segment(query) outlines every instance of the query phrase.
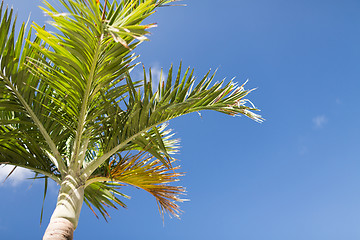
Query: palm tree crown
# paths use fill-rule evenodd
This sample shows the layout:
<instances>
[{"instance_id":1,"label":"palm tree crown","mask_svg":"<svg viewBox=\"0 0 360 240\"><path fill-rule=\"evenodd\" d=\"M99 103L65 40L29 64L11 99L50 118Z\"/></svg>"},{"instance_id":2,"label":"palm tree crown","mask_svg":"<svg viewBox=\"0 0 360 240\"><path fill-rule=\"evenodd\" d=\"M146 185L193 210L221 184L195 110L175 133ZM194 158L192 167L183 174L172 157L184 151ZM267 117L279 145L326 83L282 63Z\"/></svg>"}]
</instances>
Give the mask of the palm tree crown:
<instances>
[{"instance_id":1,"label":"palm tree crown","mask_svg":"<svg viewBox=\"0 0 360 240\"><path fill-rule=\"evenodd\" d=\"M255 109L245 97L250 91L232 81L212 83L215 76L209 72L196 83L192 70L188 69L183 73L181 63L178 69L170 68L166 78L154 87L151 71L144 71L143 79L133 79L129 72L136 66L134 50L137 46L147 39L148 29L156 25L141 23L158 8L170 4L172 0L128 0L116 1L82 0L59 0L61 6L57 9L45 0L43 11L52 19L53 32L34 23L27 31L24 22L16 36L13 12L1 4L0 31L0 163L30 169L36 174L36 178L52 179L60 185L64 193L83 187L83 200L93 211L97 209L105 219L108 214L105 207L126 206L119 197L124 196L119 189L126 184L144 189L153 195L159 203L161 212L166 211L175 216L180 212L176 202L181 202L179 195L184 192L184 188L172 185L181 174L172 154L177 151L177 141L166 125L169 120L182 115L203 110L213 110L230 115L241 114L260 122L262 117L254 113ZM70 179L74 179L67 191L64 182ZM76 229L77 220L73 222Z\"/></svg>"}]
</instances>

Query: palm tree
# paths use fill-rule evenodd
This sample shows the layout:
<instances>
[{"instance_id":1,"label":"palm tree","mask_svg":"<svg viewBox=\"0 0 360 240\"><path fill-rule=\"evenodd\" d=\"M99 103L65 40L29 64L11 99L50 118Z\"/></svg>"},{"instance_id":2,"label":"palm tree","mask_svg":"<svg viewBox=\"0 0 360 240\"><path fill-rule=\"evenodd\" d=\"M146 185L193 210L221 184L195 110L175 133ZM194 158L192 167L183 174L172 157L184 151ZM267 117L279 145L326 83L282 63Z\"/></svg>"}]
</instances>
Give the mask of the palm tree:
<instances>
[{"instance_id":1,"label":"palm tree","mask_svg":"<svg viewBox=\"0 0 360 240\"><path fill-rule=\"evenodd\" d=\"M203 110L213 110L230 115L244 115L261 122L261 117L252 111L257 111L244 97L250 92L235 83L222 81L212 84L214 74L207 73L196 85L193 73L189 68L183 73L181 65L177 70L170 68L165 80L154 86L151 73L144 70L143 79L133 80L129 73L136 65L133 50L147 38L148 30L154 24L140 24L158 8L170 4L174 0L124 0L120 1L78 0L59 0L60 7L56 8L44 0L44 12L52 18L53 33L34 23L28 31L24 22L16 35L14 13L1 3L0 16L0 164L29 169L35 173L35 178L45 180L45 194L48 180L55 180L60 186L57 204L43 239L71 239L77 226L83 202L106 219L108 215L106 207L126 206L119 197L127 197L119 191L122 186L129 185L146 190L156 198L161 213L167 212L177 217L180 207L175 203L183 201L179 196L184 193L184 188L172 185L181 174L172 154L177 151L177 141L167 127L167 122L175 117Z\"/></svg>"}]
</instances>

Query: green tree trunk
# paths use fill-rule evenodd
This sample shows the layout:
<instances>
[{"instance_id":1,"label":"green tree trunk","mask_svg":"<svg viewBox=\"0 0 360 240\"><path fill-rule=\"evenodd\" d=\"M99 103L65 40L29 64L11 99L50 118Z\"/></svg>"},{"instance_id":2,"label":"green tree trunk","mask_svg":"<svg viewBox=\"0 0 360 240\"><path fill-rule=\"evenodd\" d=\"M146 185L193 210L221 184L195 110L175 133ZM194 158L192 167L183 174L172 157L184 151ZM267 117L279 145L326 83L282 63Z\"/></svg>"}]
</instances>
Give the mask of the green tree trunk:
<instances>
[{"instance_id":1,"label":"green tree trunk","mask_svg":"<svg viewBox=\"0 0 360 240\"><path fill-rule=\"evenodd\" d=\"M84 184L78 183L77 178L67 174L61 185L59 193L56 207L44 235L43 240L73 240L73 233L77 226L83 202L84 196Z\"/></svg>"}]
</instances>

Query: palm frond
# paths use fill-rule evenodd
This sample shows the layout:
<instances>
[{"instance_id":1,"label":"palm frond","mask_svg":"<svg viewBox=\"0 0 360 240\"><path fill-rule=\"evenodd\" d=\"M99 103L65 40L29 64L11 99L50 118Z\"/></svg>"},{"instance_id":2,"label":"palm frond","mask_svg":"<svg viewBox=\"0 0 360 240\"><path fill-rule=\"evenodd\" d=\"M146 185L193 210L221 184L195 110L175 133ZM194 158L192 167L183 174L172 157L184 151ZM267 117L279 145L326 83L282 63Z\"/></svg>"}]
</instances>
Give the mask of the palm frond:
<instances>
[{"instance_id":1,"label":"palm frond","mask_svg":"<svg viewBox=\"0 0 360 240\"><path fill-rule=\"evenodd\" d=\"M108 113L109 104L117 103L119 97L129 91L123 76L133 67L132 62L136 57L130 53L134 48L145 39L146 30L153 25L141 25L142 21L152 13L156 7L163 5L166 1L155 1L151 0L141 1L124 1L119 4L115 1L108 9L105 15L105 19L102 18L102 10L100 4L94 0L83 1L79 0L60 0L61 5L69 12L64 14L61 9L56 9L48 2L44 0L45 6L44 10L53 20L52 25L60 33L52 33L35 24L36 35L46 44L45 48L39 43L31 44L40 53L36 59L31 59L29 66L35 74L49 85L57 95L53 102L52 111L57 113L55 117L74 138L71 154L70 164L74 164L81 168L84 155L78 154L86 151L88 144L94 144L100 134L93 134Z\"/></svg>"},{"instance_id":2,"label":"palm frond","mask_svg":"<svg viewBox=\"0 0 360 240\"><path fill-rule=\"evenodd\" d=\"M36 56L35 50L29 44L32 35L30 30L26 35L26 27L24 22L16 38L15 31L16 16L14 21L13 11L6 8L4 11L2 2L0 9L0 13L4 13L1 17L0 30L0 60L1 64L0 75L0 113L1 133L0 140L3 144L2 163L11 164L17 166L27 167L33 170L45 171L40 160L43 156L29 164L17 159L14 154L22 152L26 157L31 158L28 152L37 152L34 156L47 155L47 160L42 164L48 164L50 159L51 166L55 166L59 170L65 169L60 155L56 147L57 139L53 136L59 133L54 125L49 118L48 112L42 111L42 102L46 100L33 88L37 87L47 92L47 89L40 80L28 72L25 63L28 56ZM36 38L33 42L39 42L40 40ZM51 175L51 171L46 173ZM27 155L24 151L28 151Z\"/></svg>"},{"instance_id":3,"label":"palm frond","mask_svg":"<svg viewBox=\"0 0 360 240\"><path fill-rule=\"evenodd\" d=\"M55 165L51 161L41 148L37 143L36 138L36 132L32 135L27 135L32 133L31 132L25 133L17 129L14 129L9 126L0 126L0 165L10 165L25 168L49 177L55 181L60 183L60 173Z\"/></svg>"},{"instance_id":4,"label":"palm frond","mask_svg":"<svg viewBox=\"0 0 360 240\"><path fill-rule=\"evenodd\" d=\"M162 215L166 212L175 217L179 217L180 209L176 202L181 202L186 201L178 196L184 194L185 190L183 187L170 185L178 181L183 174L177 172L180 167L178 166L170 168L165 167L159 160L154 158L150 155L146 154L146 152L142 152L135 154L129 152L124 157L119 156L115 159L105 168L98 169L88 181L89 187L96 182L116 182L120 184L126 184L140 188L152 194L158 202L159 210ZM97 200L98 204L92 204L100 210L104 209L99 207L100 205L100 201ZM172 165L175 161L173 159Z\"/></svg>"},{"instance_id":5,"label":"palm frond","mask_svg":"<svg viewBox=\"0 0 360 240\"><path fill-rule=\"evenodd\" d=\"M116 190L125 185L112 182L94 182L90 184L85 188L84 200L87 205L98 219L98 216L95 211L94 208L98 210L105 220L110 216L107 211L105 207L117 209L116 205L126 208L126 205L116 196L121 196L126 198L130 198L129 197Z\"/></svg>"},{"instance_id":6,"label":"palm frond","mask_svg":"<svg viewBox=\"0 0 360 240\"><path fill-rule=\"evenodd\" d=\"M112 122L116 121L118 124L111 124L113 133L113 137L107 139L105 144L113 147L102 155L97 156L94 161L88 164L83 171L83 176L90 176L93 171L113 155L126 149L141 149L149 152L161 161L165 166L170 167L171 156L163 146L164 145L163 138L156 132L155 128L159 125L172 119L186 114L203 110L213 110L233 116L240 115L244 115L256 121L261 122L262 120L261 116L253 112L259 110L252 106L245 97L253 90L245 90L244 85L240 86L231 81L225 84L224 80L211 85L215 75L208 72L195 86L195 78L192 71L188 68L182 76L181 72L181 63L173 82L173 67L170 68L166 81L160 81L157 90L153 92L152 76L148 81L144 72L143 92L135 88L130 75L126 76L127 85L129 86L129 96L126 104L127 110L111 120ZM151 145L151 149L146 147Z\"/></svg>"}]
</instances>

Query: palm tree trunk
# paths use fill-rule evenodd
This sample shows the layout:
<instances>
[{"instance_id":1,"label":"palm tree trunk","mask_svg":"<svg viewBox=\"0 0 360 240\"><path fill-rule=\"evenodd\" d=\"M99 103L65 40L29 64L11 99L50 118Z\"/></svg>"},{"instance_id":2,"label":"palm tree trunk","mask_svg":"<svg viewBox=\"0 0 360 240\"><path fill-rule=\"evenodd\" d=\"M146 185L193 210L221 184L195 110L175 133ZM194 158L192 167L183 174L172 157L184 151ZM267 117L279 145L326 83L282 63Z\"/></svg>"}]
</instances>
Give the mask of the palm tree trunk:
<instances>
[{"instance_id":1,"label":"palm tree trunk","mask_svg":"<svg viewBox=\"0 0 360 240\"><path fill-rule=\"evenodd\" d=\"M77 226L84 197L84 184L79 184L75 177L69 175L66 176L61 185L59 193L56 207L44 235L43 240L73 240L73 233Z\"/></svg>"},{"instance_id":2,"label":"palm tree trunk","mask_svg":"<svg viewBox=\"0 0 360 240\"><path fill-rule=\"evenodd\" d=\"M43 240L73 240L73 233L75 229L74 228L73 224L68 220L64 218L57 218L55 219L51 219L51 220L46 230L44 235Z\"/></svg>"}]
</instances>

